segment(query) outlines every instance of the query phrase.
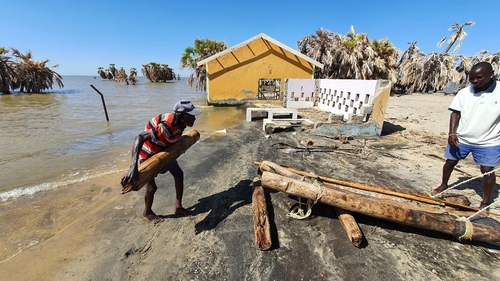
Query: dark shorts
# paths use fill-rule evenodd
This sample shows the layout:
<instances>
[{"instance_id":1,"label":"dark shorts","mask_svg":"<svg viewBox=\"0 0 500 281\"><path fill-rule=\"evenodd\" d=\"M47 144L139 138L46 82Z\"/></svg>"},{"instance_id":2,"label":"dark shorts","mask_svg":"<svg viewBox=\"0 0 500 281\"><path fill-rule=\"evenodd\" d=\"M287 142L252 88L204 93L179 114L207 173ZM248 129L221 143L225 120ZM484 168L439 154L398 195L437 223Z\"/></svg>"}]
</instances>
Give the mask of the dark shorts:
<instances>
[{"instance_id":1,"label":"dark shorts","mask_svg":"<svg viewBox=\"0 0 500 281\"><path fill-rule=\"evenodd\" d=\"M179 166L177 160L174 160L174 161L160 171L159 174L164 174L171 170L173 168L177 166ZM140 164L141 163L145 160L140 160Z\"/></svg>"},{"instance_id":2,"label":"dark shorts","mask_svg":"<svg viewBox=\"0 0 500 281\"><path fill-rule=\"evenodd\" d=\"M450 146L448 143L445 153L444 158L451 160L459 160L463 159L467 157L469 153L472 153L473 159L476 163L482 166L489 167L495 167L500 165L500 146L491 146L485 147L479 146L475 146L459 143L458 147Z\"/></svg>"}]
</instances>

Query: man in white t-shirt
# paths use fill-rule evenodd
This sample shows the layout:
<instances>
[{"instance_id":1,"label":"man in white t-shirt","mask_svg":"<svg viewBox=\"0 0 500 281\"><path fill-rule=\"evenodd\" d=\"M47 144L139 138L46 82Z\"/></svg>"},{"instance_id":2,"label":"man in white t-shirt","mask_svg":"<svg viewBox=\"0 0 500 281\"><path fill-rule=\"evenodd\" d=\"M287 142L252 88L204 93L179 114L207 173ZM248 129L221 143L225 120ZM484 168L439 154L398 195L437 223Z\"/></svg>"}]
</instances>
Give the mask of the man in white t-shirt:
<instances>
[{"instance_id":1,"label":"man in white t-shirt","mask_svg":"<svg viewBox=\"0 0 500 281\"><path fill-rule=\"evenodd\" d=\"M448 144L445 153L446 162L443 167L442 181L440 186L433 190L433 194L439 193L448 188L448 181L454 168L457 164L459 160L464 159L471 152L475 162L480 165L480 171L483 174L493 171L494 167L500 165L500 88L492 77L494 73L491 64L486 62L480 62L472 67L468 75L471 85L459 91L453 100L449 108L451 111L448 140ZM495 184L495 173L490 173L483 176L483 199L480 204L481 209L490 204L492 192Z\"/></svg>"}]
</instances>

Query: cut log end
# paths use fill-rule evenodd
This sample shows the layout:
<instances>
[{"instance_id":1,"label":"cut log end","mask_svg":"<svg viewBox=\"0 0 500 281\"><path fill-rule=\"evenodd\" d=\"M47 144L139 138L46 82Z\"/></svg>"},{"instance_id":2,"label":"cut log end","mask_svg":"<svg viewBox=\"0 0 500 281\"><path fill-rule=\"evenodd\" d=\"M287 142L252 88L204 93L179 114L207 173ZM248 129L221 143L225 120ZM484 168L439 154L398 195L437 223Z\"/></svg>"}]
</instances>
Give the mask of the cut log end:
<instances>
[{"instance_id":1,"label":"cut log end","mask_svg":"<svg viewBox=\"0 0 500 281\"><path fill-rule=\"evenodd\" d=\"M334 207L334 209L338 216L338 218L348 237L352 243L355 247L360 248L363 241L364 237L355 219L350 212L343 209L342 208Z\"/></svg>"},{"instance_id":2,"label":"cut log end","mask_svg":"<svg viewBox=\"0 0 500 281\"><path fill-rule=\"evenodd\" d=\"M130 184L127 185L125 185L122 189L121 194L125 194L131 191L137 191L141 189L138 186Z\"/></svg>"}]
</instances>

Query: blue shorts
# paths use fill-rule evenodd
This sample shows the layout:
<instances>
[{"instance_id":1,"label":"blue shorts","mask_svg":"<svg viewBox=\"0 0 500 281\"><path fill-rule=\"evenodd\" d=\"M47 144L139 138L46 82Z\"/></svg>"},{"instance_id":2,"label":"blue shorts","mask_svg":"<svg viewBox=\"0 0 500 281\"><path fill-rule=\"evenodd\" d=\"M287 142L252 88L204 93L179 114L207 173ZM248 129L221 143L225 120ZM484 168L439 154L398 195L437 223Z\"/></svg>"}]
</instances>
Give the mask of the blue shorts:
<instances>
[{"instance_id":1,"label":"blue shorts","mask_svg":"<svg viewBox=\"0 0 500 281\"><path fill-rule=\"evenodd\" d=\"M479 146L475 146L459 143L458 147L450 146L448 143L445 153L444 158L451 160L459 160L463 159L467 157L469 153L472 153L473 159L476 163L482 166L489 167L495 167L500 165L500 146L491 146L485 147Z\"/></svg>"},{"instance_id":2,"label":"blue shorts","mask_svg":"<svg viewBox=\"0 0 500 281\"><path fill-rule=\"evenodd\" d=\"M169 170L175 167L179 165L178 164L177 160L174 160L174 161L160 171L159 174L164 174L169 171L171 171ZM146 160L140 160L140 164L141 163Z\"/></svg>"}]
</instances>

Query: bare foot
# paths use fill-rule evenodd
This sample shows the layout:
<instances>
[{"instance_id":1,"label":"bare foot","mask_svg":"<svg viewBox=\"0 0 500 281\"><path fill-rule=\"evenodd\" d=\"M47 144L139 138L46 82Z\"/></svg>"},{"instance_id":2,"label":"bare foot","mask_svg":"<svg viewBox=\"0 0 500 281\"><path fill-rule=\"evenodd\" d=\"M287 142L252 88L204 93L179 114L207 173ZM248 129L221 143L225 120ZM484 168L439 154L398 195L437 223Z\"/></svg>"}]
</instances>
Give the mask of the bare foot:
<instances>
[{"instance_id":1,"label":"bare foot","mask_svg":"<svg viewBox=\"0 0 500 281\"><path fill-rule=\"evenodd\" d=\"M174 210L175 215L182 216L191 216L192 214L192 212L182 207L179 207Z\"/></svg>"},{"instance_id":2,"label":"bare foot","mask_svg":"<svg viewBox=\"0 0 500 281\"><path fill-rule=\"evenodd\" d=\"M442 192L448 188L446 185L442 186L444 185L440 185L440 186L432 190L431 194L434 195L438 194Z\"/></svg>"},{"instance_id":3,"label":"bare foot","mask_svg":"<svg viewBox=\"0 0 500 281\"><path fill-rule=\"evenodd\" d=\"M484 203L482 201L479 207L480 210L482 210L482 209L487 207L489 205L488 203ZM488 212L489 210L489 208L485 209L485 212Z\"/></svg>"},{"instance_id":4,"label":"bare foot","mask_svg":"<svg viewBox=\"0 0 500 281\"><path fill-rule=\"evenodd\" d=\"M153 213L154 214L151 214L143 215L144 218L154 225L158 224L164 221L164 219L160 217Z\"/></svg>"}]
</instances>

